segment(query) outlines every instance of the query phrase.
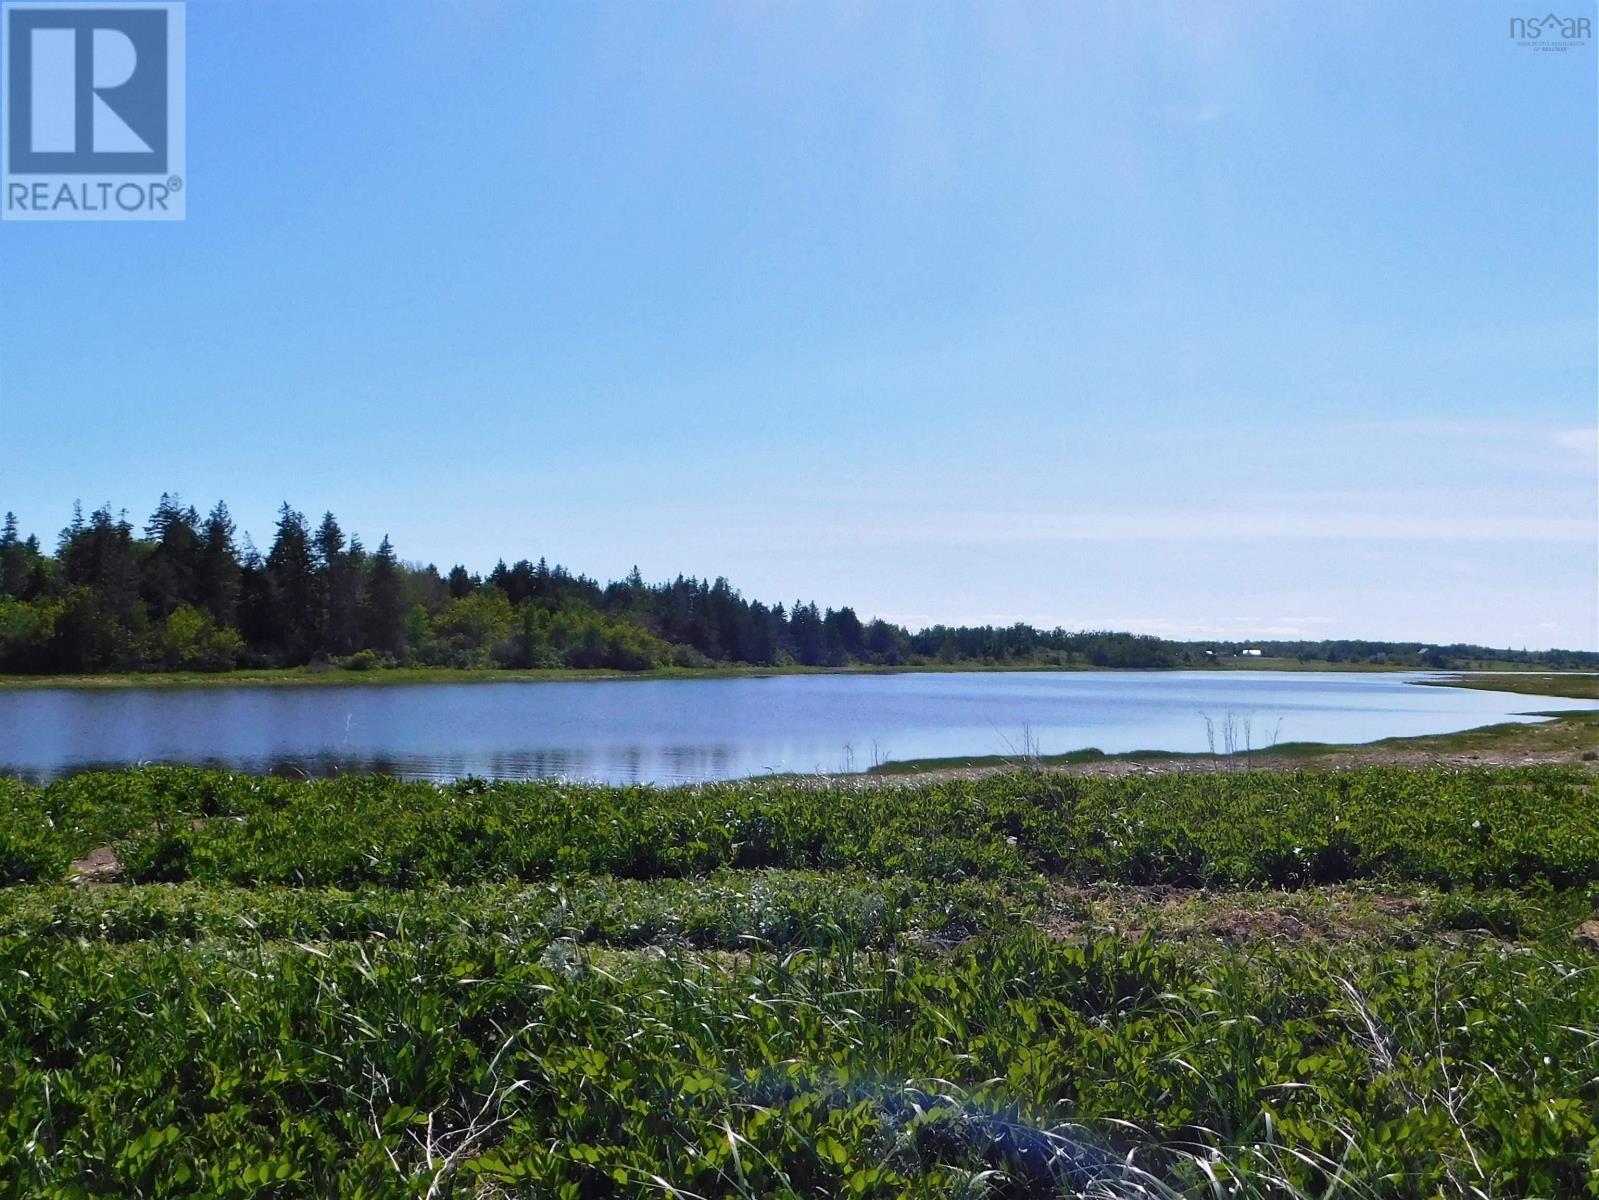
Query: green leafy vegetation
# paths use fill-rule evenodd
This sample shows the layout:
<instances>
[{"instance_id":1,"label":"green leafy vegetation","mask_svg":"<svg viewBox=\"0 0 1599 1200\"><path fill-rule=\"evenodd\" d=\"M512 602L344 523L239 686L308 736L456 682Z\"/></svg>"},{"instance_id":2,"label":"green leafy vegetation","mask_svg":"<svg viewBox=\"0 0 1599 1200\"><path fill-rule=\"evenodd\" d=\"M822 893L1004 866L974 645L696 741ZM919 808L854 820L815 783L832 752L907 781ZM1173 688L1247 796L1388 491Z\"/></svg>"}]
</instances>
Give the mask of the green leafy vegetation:
<instances>
[{"instance_id":1,"label":"green leafy vegetation","mask_svg":"<svg viewBox=\"0 0 1599 1200\"><path fill-rule=\"evenodd\" d=\"M470 779L446 786L367 775L305 782L177 768L84 774L38 788L13 781L0 786L0 809L12 880L50 879L87 850L112 841L128 878L146 883L192 879L234 883L405 887L604 874L631 879L679 878L726 868L846 869L947 881L1045 876L1078 882L1287 887L1358 880L1390 880L1448 886L1519 886L1538 879L1563 888L1599 878L1599 797L1592 772L1577 767L1464 771L1378 768L1347 772L1166 774L1134 778L999 775L894 788L775 780L674 788L616 788L560 782L494 783Z\"/></svg>"},{"instance_id":2,"label":"green leafy vegetation","mask_svg":"<svg viewBox=\"0 0 1599 1200\"><path fill-rule=\"evenodd\" d=\"M0 530L0 674L39 676L138 672L207 673L304 667L341 667L362 677L395 668L471 671L704 669L727 663L768 668L945 665L1138 668L1237 666L1268 667L1599 668L1599 654L1363 641L1180 642L1126 633L937 625L914 632L880 619L863 621L850 606L823 609L813 601L771 605L746 599L723 578L647 584L636 569L624 580L604 584L539 560L501 561L485 575L402 562L386 536L372 552L327 512L315 527L285 502L265 554L239 535L225 503L205 515L165 494L139 536L128 518L104 506L85 517L80 507L50 553L8 513Z\"/></svg>"},{"instance_id":3,"label":"green leafy vegetation","mask_svg":"<svg viewBox=\"0 0 1599 1200\"><path fill-rule=\"evenodd\" d=\"M1567 768L1164 775L1122 780L1030 774L878 785L776 780L666 790L466 781L445 787L373 777L301 782L168 767L82 775L42 787L0 781L0 1196L928 1196L1575 1196L1599 1194L1599 776Z\"/></svg>"}]
</instances>

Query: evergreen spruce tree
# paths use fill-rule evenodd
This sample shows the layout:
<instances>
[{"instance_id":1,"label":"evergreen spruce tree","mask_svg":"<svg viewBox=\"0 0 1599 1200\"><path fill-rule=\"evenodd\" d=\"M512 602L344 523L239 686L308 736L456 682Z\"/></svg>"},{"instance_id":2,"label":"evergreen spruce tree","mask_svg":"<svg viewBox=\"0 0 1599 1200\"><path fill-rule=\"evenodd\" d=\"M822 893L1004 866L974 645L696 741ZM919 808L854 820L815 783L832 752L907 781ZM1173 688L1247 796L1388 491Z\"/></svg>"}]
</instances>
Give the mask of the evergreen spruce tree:
<instances>
[{"instance_id":1,"label":"evergreen spruce tree","mask_svg":"<svg viewBox=\"0 0 1599 1200\"><path fill-rule=\"evenodd\" d=\"M401 569L389 538L385 536L373 557L367 574L362 639L366 647L398 657L404 653L404 625L405 617Z\"/></svg>"},{"instance_id":2,"label":"evergreen spruce tree","mask_svg":"<svg viewBox=\"0 0 1599 1200\"><path fill-rule=\"evenodd\" d=\"M200 531L200 548L195 568L194 592L198 605L209 614L219 627L235 627L239 624L240 564L234 540L235 527L226 504L219 501L208 515Z\"/></svg>"}]
</instances>

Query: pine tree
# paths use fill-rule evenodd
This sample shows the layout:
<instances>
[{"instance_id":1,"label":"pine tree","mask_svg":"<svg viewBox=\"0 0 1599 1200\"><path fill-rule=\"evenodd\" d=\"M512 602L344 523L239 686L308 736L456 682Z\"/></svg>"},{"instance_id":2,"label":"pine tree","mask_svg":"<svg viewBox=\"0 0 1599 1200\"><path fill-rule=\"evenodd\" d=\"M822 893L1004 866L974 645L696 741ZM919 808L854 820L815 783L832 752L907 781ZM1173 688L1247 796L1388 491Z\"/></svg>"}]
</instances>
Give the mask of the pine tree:
<instances>
[{"instance_id":1,"label":"pine tree","mask_svg":"<svg viewBox=\"0 0 1599 1200\"><path fill-rule=\"evenodd\" d=\"M197 603L208 612L219 627L235 627L239 624L240 565L234 541L235 527L226 504L219 501L208 515L200 533L201 546L196 564L194 589Z\"/></svg>"},{"instance_id":2,"label":"pine tree","mask_svg":"<svg viewBox=\"0 0 1599 1200\"><path fill-rule=\"evenodd\" d=\"M404 652L404 624L405 618L401 569L389 538L385 536L373 558L367 575L362 640L366 647L398 657Z\"/></svg>"},{"instance_id":3,"label":"pine tree","mask_svg":"<svg viewBox=\"0 0 1599 1200\"><path fill-rule=\"evenodd\" d=\"M74 505L74 521L62 532L58 554L62 576L68 588L49 652L51 660L68 671L137 670L142 664L147 617L141 597L137 554L132 527L124 513L114 517L108 505L101 506L85 523L80 505Z\"/></svg>"},{"instance_id":4,"label":"pine tree","mask_svg":"<svg viewBox=\"0 0 1599 1200\"><path fill-rule=\"evenodd\" d=\"M14 513L7 511L0 529L0 596L21 598L27 586L30 564L26 544L20 537L17 518Z\"/></svg>"},{"instance_id":5,"label":"pine tree","mask_svg":"<svg viewBox=\"0 0 1599 1200\"><path fill-rule=\"evenodd\" d=\"M315 651L319 620L316 572L309 529L305 517L286 502L280 507L274 542L266 557L265 568L275 593L278 607L278 642L276 649L284 663L292 665L307 662Z\"/></svg>"},{"instance_id":6,"label":"pine tree","mask_svg":"<svg viewBox=\"0 0 1599 1200\"><path fill-rule=\"evenodd\" d=\"M145 527L145 536L154 543L141 571L141 593L153 617L162 621L180 605L196 603L196 573L202 546L198 515L194 507L185 507L176 494L162 493L157 509Z\"/></svg>"},{"instance_id":7,"label":"pine tree","mask_svg":"<svg viewBox=\"0 0 1599 1200\"><path fill-rule=\"evenodd\" d=\"M349 655L355 648L360 635L359 623L362 598L362 580L352 567L344 536L333 513L325 513L313 541L318 572L318 588L317 605L319 618L317 648L323 653L339 656Z\"/></svg>"}]
</instances>

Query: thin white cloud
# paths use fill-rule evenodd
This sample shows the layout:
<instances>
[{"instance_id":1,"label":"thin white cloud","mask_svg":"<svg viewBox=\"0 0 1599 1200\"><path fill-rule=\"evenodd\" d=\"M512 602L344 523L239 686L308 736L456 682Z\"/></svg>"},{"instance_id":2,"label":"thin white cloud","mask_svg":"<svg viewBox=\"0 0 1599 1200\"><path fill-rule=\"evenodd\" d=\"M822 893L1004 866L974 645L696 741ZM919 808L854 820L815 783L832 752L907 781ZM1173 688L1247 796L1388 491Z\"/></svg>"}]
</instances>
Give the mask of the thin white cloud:
<instances>
[{"instance_id":1,"label":"thin white cloud","mask_svg":"<svg viewBox=\"0 0 1599 1200\"><path fill-rule=\"evenodd\" d=\"M1558 451L1592 458L1599 449L1599 427L1560 427L1511 421L1404 419L1360 423L1352 427L1362 430L1418 437L1465 439L1476 442L1511 443L1523 447Z\"/></svg>"},{"instance_id":2,"label":"thin white cloud","mask_svg":"<svg viewBox=\"0 0 1599 1200\"><path fill-rule=\"evenodd\" d=\"M1593 542L1597 529L1593 521L1540 515L1508 515L1362 511L1262 512L1235 509L1187 510L1132 513L1078 512L1074 513L1004 512L945 514L892 530L893 539L929 542L977 542L991 544L1147 541L1215 542L1263 540L1354 540L1392 542L1484 541Z\"/></svg>"},{"instance_id":3,"label":"thin white cloud","mask_svg":"<svg viewBox=\"0 0 1599 1200\"><path fill-rule=\"evenodd\" d=\"M1220 103L1210 102L1198 105L1170 106L1163 111L1169 119L1185 124L1212 124L1228 114L1228 108Z\"/></svg>"},{"instance_id":4,"label":"thin white cloud","mask_svg":"<svg viewBox=\"0 0 1599 1200\"><path fill-rule=\"evenodd\" d=\"M1599 427L1566 429L1553 431L1550 435L1550 440L1556 447L1582 456L1586 459L1593 459L1599 455Z\"/></svg>"},{"instance_id":5,"label":"thin white cloud","mask_svg":"<svg viewBox=\"0 0 1599 1200\"><path fill-rule=\"evenodd\" d=\"M1599 543L1599 514L1594 513L1591 493L1572 489L1494 490L1393 488L1362 491L1238 492L1206 506L1173 507L1169 501L1142 506L1132 499L1114 508L1061 504L1058 508L962 506L949 498L925 504L905 503L871 519L844 507L830 508L824 520L813 506L790 535L808 544L996 547L1082 543L1228 543L1269 542L1566 544L1591 548ZM681 519L717 531L719 537L765 544L778 534L771 520L758 521L724 510L709 515L697 510Z\"/></svg>"}]
</instances>

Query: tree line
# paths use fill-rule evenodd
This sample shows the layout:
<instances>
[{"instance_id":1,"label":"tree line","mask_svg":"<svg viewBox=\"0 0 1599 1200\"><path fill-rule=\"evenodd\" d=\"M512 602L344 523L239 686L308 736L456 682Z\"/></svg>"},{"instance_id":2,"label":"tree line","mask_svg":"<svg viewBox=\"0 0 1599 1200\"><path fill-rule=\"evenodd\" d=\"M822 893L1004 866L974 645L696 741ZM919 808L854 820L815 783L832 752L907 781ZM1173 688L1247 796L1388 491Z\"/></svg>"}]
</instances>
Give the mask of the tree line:
<instances>
[{"instance_id":1,"label":"tree line","mask_svg":"<svg viewBox=\"0 0 1599 1200\"><path fill-rule=\"evenodd\" d=\"M606 668L626 670L722 664L831 666L990 663L998 665L1137 667L1205 666L1253 647L1272 657L1446 667L1487 660L1539 666L1597 666L1599 654L1373 642L1179 642L1131 633L937 625L914 632L883 619L862 620L851 607L821 608L814 601L770 604L745 598L723 578L646 583L636 567L625 579L604 584L541 559L498 563L487 575L402 561L386 536L371 550L327 511L315 525L286 502L278 512L271 543L264 553L239 532L224 502L204 514L165 493L142 530L105 504L86 515L79 505L50 552L8 512L0 529L0 672L69 674L166 670L207 671L323 664L357 670L399 665L468 668Z\"/></svg>"}]
</instances>

